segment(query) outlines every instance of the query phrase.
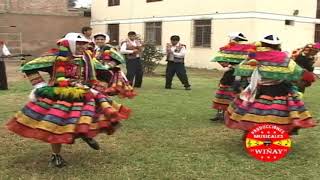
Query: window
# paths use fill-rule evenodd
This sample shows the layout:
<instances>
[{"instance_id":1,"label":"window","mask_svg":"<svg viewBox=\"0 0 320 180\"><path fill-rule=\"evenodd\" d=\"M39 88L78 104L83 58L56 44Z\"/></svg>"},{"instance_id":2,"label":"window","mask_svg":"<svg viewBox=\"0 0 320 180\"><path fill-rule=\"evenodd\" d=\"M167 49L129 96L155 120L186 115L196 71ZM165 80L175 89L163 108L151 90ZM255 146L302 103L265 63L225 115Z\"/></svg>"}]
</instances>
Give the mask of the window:
<instances>
[{"instance_id":1,"label":"window","mask_svg":"<svg viewBox=\"0 0 320 180\"><path fill-rule=\"evenodd\" d=\"M292 20L285 20L285 25L295 26L294 25L294 21Z\"/></svg>"},{"instance_id":2,"label":"window","mask_svg":"<svg viewBox=\"0 0 320 180\"><path fill-rule=\"evenodd\" d=\"M150 2L154 2L161 1L163 0L149 0L145 1L148 3Z\"/></svg>"},{"instance_id":3,"label":"window","mask_svg":"<svg viewBox=\"0 0 320 180\"><path fill-rule=\"evenodd\" d=\"M315 32L314 41L316 42L320 42L320 24L315 24ZM320 18L320 0L317 0L317 3L316 16L317 19Z\"/></svg>"},{"instance_id":4,"label":"window","mask_svg":"<svg viewBox=\"0 0 320 180\"><path fill-rule=\"evenodd\" d=\"M84 17L91 17L91 10L87 11L89 10L82 11L84 12Z\"/></svg>"},{"instance_id":5,"label":"window","mask_svg":"<svg viewBox=\"0 0 320 180\"><path fill-rule=\"evenodd\" d=\"M108 24L108 33L110 37L110 44L114 46L120 45L119 44L119 24Z\"/></svg>"},{"instance_id":6,"label":"window","mask_svg":"<svg viewBox=\"0 0 320 180\"><path fill-rule=\"evenodd\" d=\"M194 46L197 47L211 47L211 20L195 20L194 23Z\"/></svg>"},{"instance_id":7,"label":"window","mask_svg":"<svg viewBox=\"0 0 320 180\"><path fill-rule=\"evenodd\" d=\"M161 45L162 35L162 22L148 22L146 23L145 24L145 40L147 43L151 43L157 45Z\"/></svg>"},{"instance_id":8,"label":"window","mask_svg":"<svg viewBox=\"0 0 320 180\"><path fill-rule=\"evenodd\" d=\"M315 27L315 34L314 41L316 42L320 42L320 24L316 24Z\"/></svg>"},{"instance_id":9,"label":"window","mask_svg":"<svg viewBox=\"0 0 320 180\"><path fill-rule=\"evenodd\" d=\"M108 6L119 6L120 4L120 0L108 0Z\"/></svg>"},{"instance_id":10,"label":"window","mask_svg":"<svg viewBox=\"0 0 320 180\"><path fill-rule=\"evenodd\" d=\"M320 18L320 0L317 0L317 5L316 14L316 18Z\"/></svg>"}]
</instances>

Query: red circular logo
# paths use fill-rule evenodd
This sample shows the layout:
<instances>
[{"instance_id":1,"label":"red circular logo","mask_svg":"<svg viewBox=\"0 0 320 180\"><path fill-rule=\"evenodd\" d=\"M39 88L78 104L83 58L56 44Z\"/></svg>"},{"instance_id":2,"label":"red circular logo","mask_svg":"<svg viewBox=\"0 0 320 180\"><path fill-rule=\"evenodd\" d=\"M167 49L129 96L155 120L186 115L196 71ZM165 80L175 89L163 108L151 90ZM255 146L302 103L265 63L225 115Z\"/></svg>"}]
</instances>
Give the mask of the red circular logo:
<instances>
[{"instance_id":1,"label":"red circular logo","mask_svg":"<svg viewBox=\"0 0 320 180\"><path fill-rule=\"evenodd\" d=\"M247 150L250 155L261 161L268 162L272 162L276 161L285 157L290 150L292 143L291 145L291 140L287 132L282 129L278 126L270 124L263 124L255 127L246 135L246 140L245 145Z\"/></svg>"}]
</instances>

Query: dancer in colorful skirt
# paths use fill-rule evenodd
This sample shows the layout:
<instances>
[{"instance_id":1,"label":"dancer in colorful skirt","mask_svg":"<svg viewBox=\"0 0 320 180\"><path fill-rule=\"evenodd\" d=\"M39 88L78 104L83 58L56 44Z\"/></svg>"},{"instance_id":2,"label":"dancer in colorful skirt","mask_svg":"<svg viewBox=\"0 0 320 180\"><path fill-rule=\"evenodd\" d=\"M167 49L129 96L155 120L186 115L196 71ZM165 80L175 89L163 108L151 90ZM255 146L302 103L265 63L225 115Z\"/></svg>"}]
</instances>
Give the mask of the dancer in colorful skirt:
<instances>
[{"instance_id":1,"label":"dancer in colorful skirt","mask_svg":"<svg viewBox=\"0 0 320 180\"><path fill-rule=\"evenodd\" d=\"M118 65L126 63L124 57L119 53L118 53L116 49L110 45L106 44L110 39L108 35L103 33L97 33L93 36L94 40L96 46L94 52L94 57L108 69L108 71L102 70L97 70L97 78L102 81L106 82L106 88L104 92L109 95L118 95L121 97L133 98L136 94L133 89L126 77L124 73L123 73Z\"/></svg>"},{"instance_id":2,"label":"dancer in colorful skirt","mask_svg":"<svg viewBox=\"0 0 320 180\"><path fill-rule=\"evenodd\" d=\"M316 43L317 44L307 44L305 47L297 49L298 50L293 51L292 55L293 61L294 59L296 63L305 70L304 78L300 80L296 83L295 84L298 88L299 92L303 93L305 92L305 88L311 86L312 83L315 82L316 78L316 74L315 76L313 72L314 70L314 64L316 59L315 55L319 52L320 48L320 44Z\"/></svg>"},{"instance_id":3,"label":"dancer in colorful skirt","mask_svg":"<svg viewBox=\"0 0 320 180\"><path fill-rule=\"evenodd\" d=\"M77 138L81 138L87 142L92 147L97 149L95 142L91 142L96 135L100 133L106 133L110 135L114 133L116 129L120 125L120 121L128 118L131 110L117 103L105 95L98 91L99 87L99 82L95 77L95 65L92 57L91 52L86 50L89 41L81 34L77 33L68 33L64 38L58 41L59 49L58 57L55 60L52 69L52 76L47 84L39 73L39 67L32 68L28 66L29 70L23 69L34 87L30 95L30 100L7 124L7 128L11 131L24 137L37 139L45 142L51 144L52 151L52 155L50 160L51 164L57 167L65 166L65 162L60 155L62 144L73 144Z\"/></svg>"},{"instance_id":4,"label":"dancer in colorful skirt","mask_svg":"<svg viewBox=\"0 0 320 180\"><path fill-rule=\"evenodd\" d=\"M229 106L225 115L225 122L228 128L241 129L245 131L245 133L256 125L263 123L269 123L277 125L292 135L300 128L309 128L316 125L311 115L293 89L292 81L298 81L303 75L303 69L296 64L293 60L289 58L287 53L281 51L280 46L281 44L279 38L274 35L268 35L261 40L261 44L254 53L250 53L248 60L243 61L240 65L235 68L235 75L237 76L250 77L250 83L234 100Z\"/></svg>"},{"instance_id":5,"label":"dancer in colorful skirt","mask_svg":"<svg viewBox=\"0 0 320 180\"><path fill-rule=\"evenodd\" d=\"M219 87L215 94L215 98L213 100L213 104L212 108L217 110L215 117L209 120L215 121L222 120L224 119L224 113L227 108L234 98L236 94L240 92L240 81L239 77L236 81L236 77L233 75L234 71L234 66L240 63L247 58L249 52L254 51L255 47L254 45L248 44L247 39L242 33L232 33L229 35L230 41L226 46L221 47L219 52L217 56L213 60L213 62L217 62L223 67L228 69L223 75L220 80Z\"/></svg>"}]
</instances>

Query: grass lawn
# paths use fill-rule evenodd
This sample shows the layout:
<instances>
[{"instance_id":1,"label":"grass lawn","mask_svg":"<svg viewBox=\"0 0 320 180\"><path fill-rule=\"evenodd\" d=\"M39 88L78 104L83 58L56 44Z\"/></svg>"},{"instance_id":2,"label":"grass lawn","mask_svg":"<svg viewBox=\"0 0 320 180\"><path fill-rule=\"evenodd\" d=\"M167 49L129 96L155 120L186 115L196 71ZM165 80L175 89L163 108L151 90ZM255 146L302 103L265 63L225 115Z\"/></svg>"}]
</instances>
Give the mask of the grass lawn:
<instances>
[{"instance_id":1,"label":"grass lawn","mask_svg":"<svg viewBox=\"0 0 320 180\"><path fill-rule=\"evenodd\" d=\"M118 100L133 109L132 117L123 123L123 127L112 136L100 135L96 138L100 143L101 147L100 151L91 150L85 143L79 140L73 145L65 145L62 155L69 164L66 168L59 169L47 167L50 154L50 149L47 144L32 140L19 137L8 132L4 127L5 122L26 102L31 87L27 81L20 80L10 83L10 91L0 91L0 140L1 144L0 151L0 179L68 179L72 180L81 179L211 179L307 179L320 179L320 126L314 128L301 130L300 135L294 138L293 150L286 158L274 163L264 163L256 160L247 155L241 140L241 131L227 129L222 123L213 123L209 121L215 112L211 109L211 100L217 85L219 73L214 71L198 70L189 70L192 87L192 91L185 91L175 77L174 90L164 90L164 78L160 76L144 78L143 88L138 90L139 96L132 100ZM320 99L319 95L320 83L317 84L307 90L305 97L306 104L317 120L320 116ZM159 73L163 74L163 68L160 68Z\"/></svg>"}]
</instances>

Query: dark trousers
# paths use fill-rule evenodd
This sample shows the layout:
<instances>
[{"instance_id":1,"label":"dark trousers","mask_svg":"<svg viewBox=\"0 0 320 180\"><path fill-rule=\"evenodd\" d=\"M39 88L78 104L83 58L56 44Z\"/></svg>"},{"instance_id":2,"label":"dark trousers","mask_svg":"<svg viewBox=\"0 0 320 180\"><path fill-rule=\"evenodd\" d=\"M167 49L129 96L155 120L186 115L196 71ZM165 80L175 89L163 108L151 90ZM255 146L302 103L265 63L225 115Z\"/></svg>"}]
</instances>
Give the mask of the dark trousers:
<instances>
[{"instance_id":1,"label":"dark trousers","mask_svg":"<svg viewBox=\"0 0 320 180\"><path fill-rule=\"evenodd\" d=\"M140 58L135 58L137 59L127 59L126 62L127 74L127 78L131 85L134 85L134 87L141 87L142 83L143 76L143 72L142 63Z\"/></svg>"},{"instance_id":2,"label":"dark trousers","mask_svg":"<svg viewBox=\"0 0 320 180\"><path fill-rule=\"evenodd\" d=\"M185 87L190 87L190 86L186 72L185 66L184 63L177 63L169 61L168 60L166 71L166 83L165 87L167 88L171 88L173 78L176 73L178 77L181 82L184 86Z\"/></svg>"},{"instance_id":3,"label":"dark trousers","mask_svg":"<svg viewBox=\"0 0 320 180\"><path fill-rule=\"evenodd\" d=\"M6 68L4 59L0 58L0 90L8 90L8 85L7 81Z\"/></svg>"}]
</instances>

